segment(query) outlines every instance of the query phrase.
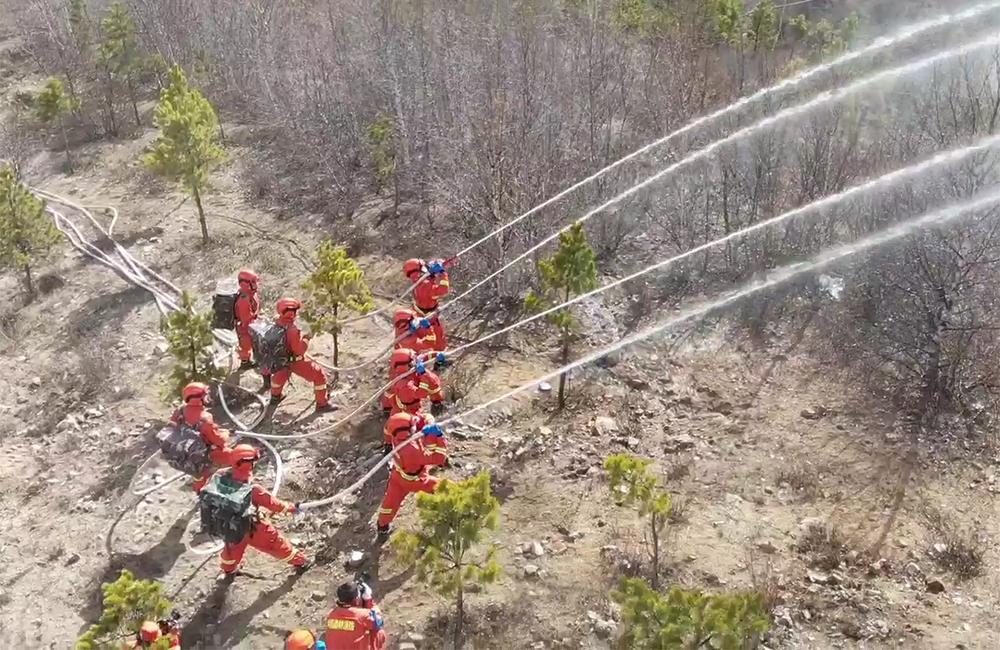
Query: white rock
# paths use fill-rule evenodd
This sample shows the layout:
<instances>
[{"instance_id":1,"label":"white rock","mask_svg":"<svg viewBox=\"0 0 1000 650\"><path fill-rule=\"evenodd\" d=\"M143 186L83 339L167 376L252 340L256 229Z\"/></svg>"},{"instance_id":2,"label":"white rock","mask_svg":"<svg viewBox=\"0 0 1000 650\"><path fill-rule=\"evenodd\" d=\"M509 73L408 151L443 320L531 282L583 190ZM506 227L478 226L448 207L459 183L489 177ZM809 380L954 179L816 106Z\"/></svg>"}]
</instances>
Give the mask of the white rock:
<instances>
[{"instance_id":1,"label":"white rock","mask_svg":"<svg viewBox=\"0 0 1000 650\"><path fill-rule=\"evenodd\" d=\"M619 431L617 423L613 418L606 416L597 416L592 423L592 429L596 435L608 436Z\"/></svg>"},{"instance_id":2,"label":"white rock","mask_svg":"<svg viewBox=\"0 0 1000 650\"><path fill-rule=\"evenodd\" d=\"M545 553L544 549L541 543L537 541L533 541L530 548L531 554L535 557L542 557Z\"/></svg>"},{"instance_id":3,"label":"white rock","mask_svg":"<svg viewBox=\"0 0 1000 650\"><path fill-rule=\"evenodd\" d=\"M31 379L29 383L29 387L36 389L40 387L42 383L41 378L36 376Z\"/></svg>"},{"instance_id":4,"label":"white rock","mask_svg":"<svg viewBox=\"0 0 1000 650\"><path fill-rule=\"evenodd\" d=\"M538 386L538 391L546 393L552 391L552 385L547 382L540 382Z\"/></svg>"},{"instance_id":5,"label":"white rock","mask_svg":"<svg viewBox=\"0 0 1000 650\"><path fill-rule=\"evenodd\" d=\"M537 565L531 564L526 564L523 568L524 575L527 577L537 577L541 569Z\"/></svg>"}]
</instances>

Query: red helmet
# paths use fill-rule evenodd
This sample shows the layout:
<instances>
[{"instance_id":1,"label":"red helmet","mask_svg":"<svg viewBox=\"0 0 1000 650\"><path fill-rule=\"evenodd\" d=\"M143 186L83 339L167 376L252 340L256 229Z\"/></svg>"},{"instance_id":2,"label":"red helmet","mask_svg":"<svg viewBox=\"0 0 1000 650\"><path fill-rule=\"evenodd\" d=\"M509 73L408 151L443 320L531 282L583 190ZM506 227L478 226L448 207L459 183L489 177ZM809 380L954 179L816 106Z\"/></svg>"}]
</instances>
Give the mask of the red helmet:
<instances>
[{"instance_id":1,"label":"red helmet","mask_svg":"<svg viewBox=\"0 0 1000 650\"><path fill-rule=\"evenodd\" d=\"M261 457L259 450L251 445L247 444L238 444L230 451L230 462L231 466L236 467L244 463L248 463L253 464L259 461Z\"/></svg>"},{"instance_id":2,"label":"red helmet","mask_svg":"<svg viewBox=\"0 0 1000 650\"><path fill-rule=\"evenodd\" d=\"M425 266L424 261L418 258L411 258L406 261L403 266L403 272L406 277L412 280L416 280L413 276L414 274L421 275L425 272Z\"/></svg>"},{"instance_id":3,"label":"red helmet","mask_svg":"<svg viewBox=\"0 0 1000 650\"><path fill-rule=\"evenodd\" d=\"M143 621L139 630L139 638L144 643L152 643L160 639L162 633L158 623L151 621Z\"/></svg>"},{"instance_id":4,"label":"red helmet","mask_svg":"<svg viewBox=\"0 0 1000 650\"><path fill-rule=\"evenodd\" d=\"M203 383L197 382L192 382L185 386L182 391L182 400L186 403L193 399L204 400L209 393L209 386Z\"/></svg>"},{"instance_id":5,"label":"red helmet","mask_svg":"<svg viewBox=\"0 0 1000 650\"><path fill-rule=\"evenodd\" d=\"M415 424L417 417L405 412L401 412L390 416L386 422L384 430L388 437L395 439L397 435L404 433L409 435L416 431Z\"/></svg>"},{"instance_id":6,"label":"red helmet","mask_svg":"<svg viewBox=\"0 0 1000 650\"><path fill-rule=\"evenodd\" d=\"M411 367L417 354L413 350L406 348L399 348L394 351L390 358L390 370L392 373L401 372Z\"/></svg>"},{"instance_id":7,"label":"red helmet","mask_svg":"<svg viewBox=\"0 0 1000 650\"><path fill-rule=\"evenodd\" d=\"M316 637L311 631L305 630L295 630L290 632L285 642L284 650L313 650L316 643Z\"/></svg>"},{"instance_id":8,"label":"red helmet","mask_svg":"<svg viewBox=\"0 0 1000 650\"><path fill-rule=\"evenodd\" d=\"M394 326L397 331L408 326L413 319L417 317L415 313L409 309L399 309L394 314Z\"/></svg>"},{"instance_id":9,"label":"red helmet","mask_svg":"<svg viewBox=\"0 0 1000 650\"><path fill-rule=\"evenodd\" d=\"M283 316L290 311L295 312L302 308L302 304L299 300L292 298L282 298L277 302L276 309L279 316Z\"/></svg>"},{"instance_id":10,"label":"red helmet","mask_svg":"<svg viewBox=\"0 0 1000 650\"><path fill-rule=\"evenodd\" d=\"M253 271L249 269L241 269L238 274L238 282L245 282L252 285L257 283L259 279L258 275Z\"/></svg>"}]
</instances>

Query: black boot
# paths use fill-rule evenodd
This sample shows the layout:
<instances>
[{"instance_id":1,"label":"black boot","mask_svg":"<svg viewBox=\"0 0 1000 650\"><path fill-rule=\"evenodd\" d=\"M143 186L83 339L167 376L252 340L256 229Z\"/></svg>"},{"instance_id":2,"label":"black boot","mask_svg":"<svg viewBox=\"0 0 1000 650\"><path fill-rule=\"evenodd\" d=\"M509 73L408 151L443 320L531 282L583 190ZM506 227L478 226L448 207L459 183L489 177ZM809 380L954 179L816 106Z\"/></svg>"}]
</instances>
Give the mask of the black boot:
<instances>
[{"instance_id":1,"label":"black boot","mask_svg":"<svg viewBox=\"0 0 1000 650\"><path fill-rule=\"evenodd\" d=\"M316 413L324 413L336 411L338 407L329 403L321 405L316 405L315 410Z\"/></svg>"},{"instance_id":2,"label":"black boot","mask_svg":"<svg viewBox=\"0 0 1000 650\"><path fill-rule=\"evenodd\" d=\"M257 365L254 361L250 360L243 360L238 368L242 371L250 370L257 367Z\"/></svg>"},{"instance_id":3,"label":"black boot","mask_svg":"<svg viewBox=\"0 0 1000 650\"><path fill-rule=\"evenodd\" d=\"M261 387L258 391L258 393L263 393L269 391L271 387L271 375L263 375L262 377L263 383Z\"/></svg>"},{"instance_id":4,"label":"black boot","mask_svg":"<svg viewBox=\"0 0 1000 650\"><path fill-rule=\"evenodd\" d=\"M391 525L387 525L385 526L378 526L377 531L377 535L376 542L379 544L384 544L389 538L391 534L392 530Z\"/></svg>"},{"instance_id":5,"label":"black boot","mask_svg":"<svg viewBox=\"0 0 1000 650\"><path fill-rule=\"evenodd\" d=\"M445 404L442 402L432 402L430 411L432 415L437 416L441 415L445 410Z\"/></svg>"},{"instance_id":6,"label":"black boot","mask_svg":"<svg viewBox=\"0 0 1000 650\"><path fill-rule=\"evenodd\" d=\"M391 443L384 443L382 449L382 455L385 456L391 453L394 447Z\"/></svg>"},{"instance_id":7,"label":"black boot","mask_svg":"<svg viewBox=\"0 0 1000 650\"><path fill-rule=\"evenodd\" d=\"M285 399L285 395L272 395L270 399L269 405L272 407L276 407Z\"/></svg>"}]
</instances>

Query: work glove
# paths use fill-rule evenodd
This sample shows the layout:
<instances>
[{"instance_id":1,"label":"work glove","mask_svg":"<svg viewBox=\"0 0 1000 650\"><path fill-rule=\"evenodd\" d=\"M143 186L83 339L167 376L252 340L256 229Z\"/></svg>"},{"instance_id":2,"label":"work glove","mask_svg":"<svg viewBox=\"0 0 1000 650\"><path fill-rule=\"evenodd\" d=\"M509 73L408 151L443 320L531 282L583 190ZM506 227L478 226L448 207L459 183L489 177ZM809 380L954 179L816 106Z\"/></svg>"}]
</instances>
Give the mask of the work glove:
<instances>
[{"instance_id":1,"label":"work glove","mask_svg":"<svg viewBox=\"0 0 1000 650\"><path fill-rule=\"evenodd\" d=\"M416 375L422 375L426 373L426 367L423 361L418 359L415 363L414 368Z\"/></svg>"},{"instance_id":2,"label":"work glove","mask_svg":"<svg viewBox=\"0 0 1000 650\"><path fill-rule=\"evenodd\" d=\"M412 319L409 323L408 328L411 334L417 332L419 326L418 321Z\"/></svg>"},{"instance_id":3,"label":"work glove","mask_svg":"<svg viewBox=\"0 0 1000 650\"><path fill-rule=\"evenodd\" d=\"M295 503L292 508L291 513L294 517L300 515L304 512L301 507L301 503Z\"/></svg>"},{"instance_id":4,"label":"work glove","mask_svg":"<svg viewBox=\"0 0 1000 650\"><path fill-rule=\"evenodd\" d=\"M431 323L429 319L425 318L421 318L419 322L419 327L423 329L427 329L431 327Z\"/></svg>"},{"instance_id":5,"label":"work glove","mask_svg":"<svg viewBox=\"0 0 1000 650\"><path fill-rule=\"evenodd\" d=\"M313 650L328 650L324 640L319 639L314 642Z\"/></svg>"},{"instance_id":6,"label":"work glove","mask_svg":"<svg viewBox=\"0 0 1000 650\"><path fill-rule=\"evenodd\" d=\"M373 592L370 586L365 582L360 582L359 584L360 596L363 602L367 603L371 603L373 600Z\"/></svg>"},{"instance_id":7,"label":"work glove","mask_svg":"<svg viewBox=\"0 0 1000 650\"><path fill-rule=\"evenodd\" d=\"M445 268L443 262L440 260L432 260L428 265L428 271L433 275L437 275L445 273Z\"/></svg>"},{"instance_id":8,"label":"work glove","mask_svg":"<svg viewBox=\"0 0 1000 650\"><path fill-rule=\"evenodd\" d=\"M444 436L444 431L437 423L428 425L423 428L422 432L425 436L442 437Z\"/></svg>"},{"instance_id":9,"label":"work glove","mask_svg":"<svg viewBox=\"0 0 1000 650\"><path fill-rule=\"evenodd\" d=\"M448 361L445 352L438 352L435 356L435 363L437 368L443 368L448 366Z\"/></svg>"}]
</instances>

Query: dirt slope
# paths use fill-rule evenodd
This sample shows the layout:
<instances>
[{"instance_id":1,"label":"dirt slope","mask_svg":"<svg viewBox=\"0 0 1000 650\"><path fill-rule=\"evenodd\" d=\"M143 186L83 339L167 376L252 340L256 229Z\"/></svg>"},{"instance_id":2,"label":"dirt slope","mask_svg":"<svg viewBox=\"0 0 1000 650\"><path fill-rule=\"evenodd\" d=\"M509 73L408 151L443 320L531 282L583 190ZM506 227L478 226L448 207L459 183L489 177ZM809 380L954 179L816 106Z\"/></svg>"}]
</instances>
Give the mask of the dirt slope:
<instances>
[{"instance_id":1,"label":"dirt slope","mask_svg":"<svg viewBox=\"0 0 1000 650\"><path fill-rule=\"evenodd\" d=\"M618 577L643 560L641 528L632 514L613 507L598 468L606 455L626 450L652 458L687 516L670 527L669 581L709 589L766 588L780 600L768 648L1000 648L1000 625L996 620L1000 563L995 543L987 548L984 576L963 582L936 566L929 552L936 540L920 515L928 504L998 539L997 458L915 453L893 434L892 418L825 365L810 361L808 328L801 346L756 351L721 335L697 333L681 346L656 345L632 351L616 364L587 370L573 380L573 405L566 414L554 414L550 396L533 391L479 419L483 434L454 440L457 462L445 475L459 478L488 467L503 503L501 528L493 537L506 572L502 581L471 598L475 646L485 648L608 648L618 614L606 596ZM371 482L353 505L321 511L279 525L321 560L315 569L298 578L271 561L249 553L248 572L228 588L216 581L217 558L193 556L182 543L195 503L188 486L176 486L135 505L127 490L136 468L153 450L152 436L171 408L161 400L159 378L167 366L157 333L158 314L147 296L65 247L46 268L48 293L22 310L8 300L2 352L9 379L0 401L0 507L8 514L0 535L0 648L66 648L99 612L100 584L123 568L162 581L186 619L185 648L276 648L287 628L321 625L337 585L351 574L341 565L349 550L363 549L393 637L426 648L443 647L442 603L385 552L371 548L371 521L381 495L382 481ZM215 245L201 250L193 207L140 172L134 160L152 134L133 141L88 146L83 168L72 178L57 173L58 155L42 153L31 165L33 181L90 204L113 204L121 210L120 240L153 266L206 301L215 280L247 264L263 272L266 304L299 286L305 269L296 256L338 229L303 216L280 221L241 198L238 161L219 173L207 205ZM375 457L381 423L374 411L352 427L317 439L278 446L290 469L283 496L296 501L323 496L352 481ZM445 379L463 388L465 406L500 393L552 367L546 352L520 334L507 348L466 357ZM828 522L843 539L836 567L809 567L810 553L798 550L810 522ZM337 414L308 418L309 387L297 384L274 421L273 432L303 431L336 420ZM347 362L368 359L386 343L389 328L377 319L362 322L346 335ZM381 384L382 367L345 376L335 396L345 411ZM379 294L391 295L401 289L397 259L361 256ZM18 291L14 278L4 276L0 288L9 297ZM928 579L942 581L943 593L928 593ZM399 525L413 524L411 504Z\"/></svg>"}]
</instances>

